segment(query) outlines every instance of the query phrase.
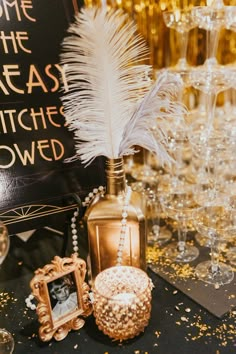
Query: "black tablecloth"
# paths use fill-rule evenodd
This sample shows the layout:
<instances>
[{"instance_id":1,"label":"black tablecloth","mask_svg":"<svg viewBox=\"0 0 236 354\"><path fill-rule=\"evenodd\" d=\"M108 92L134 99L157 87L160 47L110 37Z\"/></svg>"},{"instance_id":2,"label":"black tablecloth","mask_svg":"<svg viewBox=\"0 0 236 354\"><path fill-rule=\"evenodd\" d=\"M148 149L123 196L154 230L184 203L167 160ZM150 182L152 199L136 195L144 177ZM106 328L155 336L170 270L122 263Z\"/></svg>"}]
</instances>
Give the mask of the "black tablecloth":
<instances>
[{"instance_id":1,"label":"black tablecloth","mask_svg":"<svg viewBox=\"0 0 236 354\"><path fill-rule=\"evenodd\" d=\"M29 283L33 276L36 269L50 263L55 255L69 255L72 249L70 242L65 243L65 238L51 231L43 229L36 231L26 243L16 236L11 236L11 245L9 254L0 268L1 326L12 332L15 340L15 354L43 353L48 354L68 354L72 353L93 354L113 354L120 353L149 354L153 353L168 354L236 354L236 347L235 312L233 311L222 319L218 319L209 313L157 275L148 270L148 272L154 283L151 318L149 324L144 333L133 339L123 343L114 342L98 330L92 315L87 318L85 325L80 331L71 331L63 341L58 342L53 339L46 343L40 341L38 335L39 322L35 312L25 307L25 299L30 292ZM80 234L81 248L86 248L85 236ZM80 257L86 257L85 253L81 252Z\"/></svg>"}]
</instances>

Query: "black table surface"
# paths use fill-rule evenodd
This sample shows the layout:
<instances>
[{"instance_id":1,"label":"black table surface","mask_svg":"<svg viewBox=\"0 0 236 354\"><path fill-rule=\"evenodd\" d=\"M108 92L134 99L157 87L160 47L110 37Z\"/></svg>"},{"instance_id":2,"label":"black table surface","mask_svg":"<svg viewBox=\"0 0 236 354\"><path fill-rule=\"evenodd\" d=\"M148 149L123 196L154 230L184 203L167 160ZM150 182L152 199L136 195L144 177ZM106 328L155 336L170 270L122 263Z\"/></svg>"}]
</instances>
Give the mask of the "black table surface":
<instances>
[{"instance_id":1,"label":"black table surface","mask_svg":"<svg viewBox=\"0 0 236 354\"><path fill-rule=\"evenodd\" d=\"M4 327L13 334L15 341L15 354L45 353L43 354L61 354L79 353L86 354L114 354L118 353L149 354L153 353L168 354L230 354L236 353L236 330L235 325L236 311L232 311L221 319L215 317L185 295L154 273L148 270L149 275L153 281L154 285L152 296L152 307L151 318L148 326L142 334L131 340L121 343L113 341L98 330L92 315L87 318L84 327L78 331L71 331L64 340L58 342L53 339L49 342L41 342L38 336L39 323L36 313L25 306L25 299L30 292L29 283L33 276L35 270L51 262L55 255L68 255L71 248L70 242L65 246L64 237L43 228L35 232L27 242L14 235L10 237L11 243L10 252L0 268L0 293L1 327ZM82 258L87 255L79 254Z\"/></svg>"}]
</instances>

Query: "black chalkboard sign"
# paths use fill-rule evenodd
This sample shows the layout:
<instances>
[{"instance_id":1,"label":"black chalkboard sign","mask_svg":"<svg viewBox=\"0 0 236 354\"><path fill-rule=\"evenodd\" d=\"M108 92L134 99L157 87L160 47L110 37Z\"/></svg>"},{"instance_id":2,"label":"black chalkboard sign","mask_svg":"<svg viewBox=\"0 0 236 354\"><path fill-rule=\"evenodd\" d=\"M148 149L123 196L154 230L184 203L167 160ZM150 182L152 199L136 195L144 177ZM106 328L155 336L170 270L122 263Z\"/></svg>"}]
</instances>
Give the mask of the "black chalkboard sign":
<instances>
[{"instance_id":1,"label":"black chalkboard sign","mask_svg":"<svg viewBox=\"0 0 236 354\"><path fill-rule=\"evenodd\" d=\"M69 24L73 19L74 12L79 10L80 4L74 0L0 0L0 7L0 175L0 219L4 221L11 233L23 231L33 224L44 223L45 217L64 212L74 207L75 203L70 197L76 194L82 199L94 187L104 183L104 176L103 159L98 159L86 169L79 161L71 163L65 163L65 159L74 155L74 143L72 133L66 128L60 96L61 92L60 75L67 86L64 69L59 63L60 46Z\"/></svg>"}]
</instances>

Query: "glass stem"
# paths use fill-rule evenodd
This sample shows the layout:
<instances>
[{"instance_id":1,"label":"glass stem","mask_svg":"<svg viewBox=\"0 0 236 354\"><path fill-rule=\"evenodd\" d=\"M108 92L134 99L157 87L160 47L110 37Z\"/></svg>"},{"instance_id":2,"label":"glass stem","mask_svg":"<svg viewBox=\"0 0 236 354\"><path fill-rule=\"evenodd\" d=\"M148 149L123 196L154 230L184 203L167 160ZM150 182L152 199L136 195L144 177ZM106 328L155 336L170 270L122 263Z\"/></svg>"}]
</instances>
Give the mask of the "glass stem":
<instances>
[{"instance_id":1,"label":"glass stem","mask_svg":"<svg viewBox=\"0 0 236 354\"><path fill-rule=\"evenodd\" d=\"M206 46L207 45L206 51L207 53L207 58L206 56L207 63L213 64L217 62L216 55L217 55L217 51L219 38L219 30L217 29L213 29L215 30L208 30L206 36L207 42Z\"/></svg>"},{"instance_id":2,"label":"glass stem","mask_svg":"<svg viewBox=\"0 0 236 354\"><path fill-rule=\"evenodd\" d=\"M207 122L207 134L208 132L207 136L209 136L212 130L213 126L214 118L215 114L216 104L217 95L213 92L209 92L207 95L206 109L207 117L208 117Z\"/></svg>"},{"instance_id":3,"label":"glass stem","mask_svg":"<svg viewBox=\"0 0 236 354\"><path fill-rule=\"evenodd\" d=\"M180 53L179 64L180 68L182 68L186 67L187 59L186 61L187 54L188 36L189 33L185 31L179 33L180 45Z\"/></svg>"},{"instance_id":4,"label":"glass stem","mask_svg":"<svg viewBox=\"0 0 236 354\"><path fill-rule=\"evenodd\" d=\"M205 160L206 164L206 168L208 176L209 178L211 174L210 171L210 166L211 152L210 154L211 146L209 145L209 141L208 139L210 136L213 129L213 125L215 113L216 103L217 95L213 92L210 91L207 95L206 107L207 119L207 133L206 137L207 141L206 140L207 146L206 158Z\"/></svg>"},{"instance_id":5,"label":"glass stem","mask_svg":"<svg viewBox=\"0 0 236 354\"><path fill-rule=\"evenodd\" d=\"M159 236L160 220L159 212L158 203L157 199L154 194L151 196L150 203L151 223L151 232L153 235L153 239L156 241L158 241Z\"/></svg>"},{"instance_id":6,"label":"glass stem","mask_svg":"<svg viewBox=\"0 0 236 354\"><path fill-rule=\"evenodd\" d=\"M215 234L211 235L211 271L213 274L218 272L219 270L219 242L216 236L214 235Z\"/></svg>"},{"instance_id":7,"label":"glass stem","mask_svg":"<svg viewBox=\"0 0 236 354\"><path fill-rule=\"evenodd\" d=\"M178 242L177 247L178 251L182 253L183 252L185 251L185 247L187 234L187 228L185 220L182 220L182 228L180 224L178 227Z\"/></svg>"}]
</instances>

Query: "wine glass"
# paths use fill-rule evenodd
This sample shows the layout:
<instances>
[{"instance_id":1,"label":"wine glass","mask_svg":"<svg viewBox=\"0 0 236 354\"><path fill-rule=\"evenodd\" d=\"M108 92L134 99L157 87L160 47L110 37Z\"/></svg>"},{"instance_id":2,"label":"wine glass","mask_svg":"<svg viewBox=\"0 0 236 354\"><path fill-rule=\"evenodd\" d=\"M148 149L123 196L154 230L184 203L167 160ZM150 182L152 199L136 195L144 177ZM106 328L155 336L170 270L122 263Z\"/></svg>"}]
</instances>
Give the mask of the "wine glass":
<instances>
[{"instance_id":1,"label":"wine glass","mask_svg":"<svg viewBox=\"0 0 236 354\"><path fill-rule=\"evenodd\" d=\"M188 40L190 30L197 26L197 25L192 16L192 14L191 10L185 9L183 10L179 9L175 9L175 10L163 12L163 18L165 23L168 28L174 29L178 32L179 36L180 46L180 57L177 63L172 69L177 71L186 70L188 67L187 59L186 59Z\"/></svg>"},{"instance_id":2,"label":"wine glass","mask_svg":"<svg viewBox=\"0 0 236 354\"><path fill-rule=\"evenodd\" d=\"M220 261L221 242L228 238L229 238L236 234L235 214L233 215L231 211L225 205L210 205L202 207L195 211L194 216L194 221L196 229L201 233L210 238L211 242L211 259L200 263L196 266L195 271L198 278L204 282L212 284L217 288L222 285L230 283L234 277L234 272L230 266L221 262Z\"/></svg>"},{"instance_id":3,"label":"wine glass","mask_svg":"<svg viewBox=\"0 0 236 354\"><path fill-rule=\"evenodd\" d=\"M5 259L8 253L10 245L10 237L9 237L7 228L4 224L4 223L0 221L0 267L1 265Z\"/></svg>"},{"instance_id":4,"label":"wine glass","mask_svg":"<svg viewBox=\"0 0 236 354\"><path fill-rule=\"evenodd\" d=\"M178 241L171 243L165 247L164 254L167 258L177 262L187 263L192 261L196 259L199 255L199 251L196 247L186 243L187 232L188 232L187 226L187 222L192 219L193 211L199 205L194 201L192 187L191 185L183 181L176 186L175 181L173 185L170 179L170 183L168 192L161 194L160 199L161 204L166 215L171 218L177 221L178 229Z\"/></svg>"},{"instance_id":5,"label":"wine glass","mask_svg":"<svg viewBox=\"0 0 236 354\"><path fill-rule=\"evenodd\" d=\"M9 332L4 328L0 328L0 353L3 354L9 354L13 353L14 347L14 339L10 332Z\"/></svg>"}]
</instances>

